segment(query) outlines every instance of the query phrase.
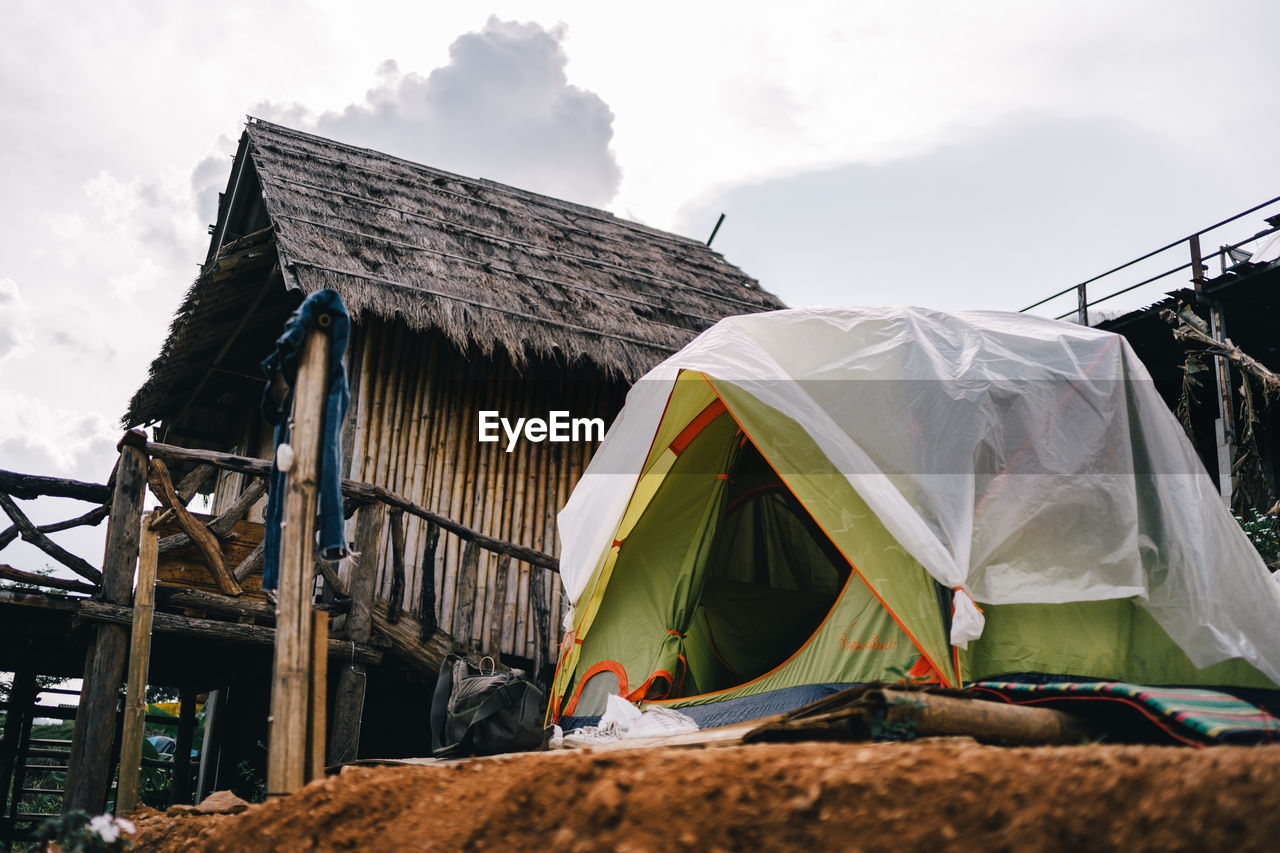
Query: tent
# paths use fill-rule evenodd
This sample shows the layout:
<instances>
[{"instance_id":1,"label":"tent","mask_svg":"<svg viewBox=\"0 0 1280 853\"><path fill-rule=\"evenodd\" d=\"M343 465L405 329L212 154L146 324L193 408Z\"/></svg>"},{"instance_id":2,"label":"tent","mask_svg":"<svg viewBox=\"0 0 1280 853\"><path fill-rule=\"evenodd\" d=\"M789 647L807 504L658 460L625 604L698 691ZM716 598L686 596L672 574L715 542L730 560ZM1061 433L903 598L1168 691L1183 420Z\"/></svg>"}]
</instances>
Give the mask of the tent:
<instances>
[{"instance_id":1,"label":"tent","mask_svg":"<svg viewBox=\"0 0 1280 853\"><path fill-rule=\"evenodd\" d=\"M549 712L552 719L601 714L609 694L685 707L765 696L800 705L807 688L913 677L954 685L1012 673L1049 673L1157 684L1275 687L1280 678L1280 589L1230 515L1152 379L1120 335L1024 315L885 309L793 309L722 320L639 381L559 518L568 611Z\"/></svg>"}]
</instances>

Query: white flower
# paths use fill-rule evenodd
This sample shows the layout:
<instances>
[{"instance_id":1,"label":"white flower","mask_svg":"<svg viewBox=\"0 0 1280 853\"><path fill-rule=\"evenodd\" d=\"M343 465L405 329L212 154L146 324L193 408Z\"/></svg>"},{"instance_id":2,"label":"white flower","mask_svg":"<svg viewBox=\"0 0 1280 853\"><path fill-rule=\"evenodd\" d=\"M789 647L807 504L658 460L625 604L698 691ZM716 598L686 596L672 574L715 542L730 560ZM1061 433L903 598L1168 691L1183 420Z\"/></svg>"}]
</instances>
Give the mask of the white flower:
<instances>
[{"instance_id":1,"label":"white flower","mask_svg":"<svg viewBox=\"0 0 1280 853\"><path fill-rule=\"evenodd\" d=\"M116 818L115 822L118 828L129 834L136 834L136 827L134 823L127 819L123 818Z\"/></svg>"},{"instance_id":2,"label":"white flower","mask_svg":"<svg viewBox=\"0 0 1280 853\"><path fill-rule=\"evenodd\" d=\"M110 814L103 814L92 818L90 822L89 827L92 831L98 834L107 844L111 844L118 840L120 835L120 828Z\"/></svg>"}]
</instances>

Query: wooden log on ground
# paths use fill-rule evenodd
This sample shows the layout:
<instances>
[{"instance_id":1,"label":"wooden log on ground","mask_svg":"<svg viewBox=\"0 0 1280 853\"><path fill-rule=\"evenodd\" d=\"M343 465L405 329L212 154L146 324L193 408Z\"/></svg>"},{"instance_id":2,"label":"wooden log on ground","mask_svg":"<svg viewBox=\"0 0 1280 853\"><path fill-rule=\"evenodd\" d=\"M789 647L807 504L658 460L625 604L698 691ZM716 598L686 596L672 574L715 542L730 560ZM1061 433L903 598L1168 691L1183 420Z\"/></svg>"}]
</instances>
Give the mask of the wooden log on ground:
<instances>
[{"instance_id":1,"label":"wooden log on ground","mask_svg":"<svg viewBox=\"0 0 1280 853\"><path fill-rule=\"evenodd\" d=\"M17 506L10 496L0 491L0 507L10 518L23 540L33 545L77 574L96 584L101 581L102 573L81 558L71 553L54 542L37 528Z\"/></svg>"},{"instance_id":2,"label":"wooden log on ground","mask_svg":"<svg viewBox=\"0 0 1280 853\"><path fill-rule=\"evenodd\" d=\"M105 504L70 520L42 525L36 528L39 532L45 534L62 531L82 526L95 526L109 516L110 506ZM4 548L17 538L21 532L16 525L12 525L0 534L0 549Z\"/></svg>"},{"instance_id":3,"label":"wooden log on ground","mask_svg":"<svg viewBox=\"0 0 1280 853\"><path fill-rule=\"evenodd\" d=\"M267 646L275 644L276 629L266 626L193 617L156 611L153 616L152 633L171 633L191 637ZM78 602L78 614L81 619L118 626L131 624L133 611L129 608L86 599ZM356 643L353 651L352 642L330 638L328 645L329 656L344 660L353 659L365 665L376 665L382 660L383 652L369 645Z\"/></svg>"},{"instance_id":4,"label":"wooden log on ground","mask_svg":"<svg viewBox=\"0 0 1280 853\"><path fill-rule=\"evenodd\" d=\"M392 575L388 605L388 621L393 623L399 619L403 606L405 582L405 545L404 510L394 508L389 515L391 530L391 540L390 545L392 561Z\"/></svg>"},{"instance_id":5,"label":"wooden log on ground","mask_svg":"<svg viewBox=\"0 0 1280 853\"><path fill-rule=\"evenodd\" d=\"M319 457L329 358L330 338L326 332L311 328L303 341L294 393L292 446L294 458L285 488L280 552L277 624L268 740L267 797L283 797L301 788L308 780L311 631L312 627L312 579L314 575L315 521L318 503Z\"/></svg>"},{"instance_id":6,"label":"wooden log on ground","mask_svg":"<svg viewBox=\"0 0 1280 853\"><path fill-rule=\"evenodd\" d=\"M138 786L142 755L142 743L147 702L146 697L151 645L151 626L154 609L156 570L158 561L158 536L148 523L149 518L144 517L141 523L140 548L136 590L134 595L126 698L123 729L121 740L116 807L117 812L126 812L136 807L138 800Z\"/></svg>"},{"instance_id":7,"label":"wooden log on ground","mask_svg":"<svg viewBox=\"0 0 1280 853\"><path fill-rule=\"evenodd\" d=\"M165 463L159 459L151 459L148 480L153 493L162 505L174 512L178 524L197 546L204 558L206 567L220 590L224 595L241 595L243 591L227 569L223 559L218 539L199 521L184 506L175 491Z\"/></svg>"},{"instance_id":8,"label":"wooden log on ground","mask_svg":"<svg viewBox=\"0 0 1280 853\"><path fill-rule=\"evenodd\" d=\"M373 591L377 570L377 549L387 514L385 504L369 503L357 509L354 548L351 558L347 584L352 604L346 620L346 634L352 644L367 644L371 636L373 621ZM355 760L358 755L361 722L365 697L367 677L364 665L352 659L342 661L338 671L332 724L330 729L327 758L328 764L333 765Z\"/></svg>"},{"instance_id":9,"label":"wooden log on ground","mask_svg":"<svg viewBox=\"0 0 1280 853\"><path fill-rule=\"evenodd\" d=\"M87 652L81 699L76 717L63 805L66 810L81 809L93 814L100 813L105 804L111 773L111 750L107 745L114 741L118 695L124 668L128 631L122 624L98 625ZM140 522L148 468L144 433L133 430L122 439L113 492L110 497L112 509L106 540L101 589L102 603L87 599L78 604L113 607L121 611L125 625L132 622L132 610L121 605L129 600L135 564L139 553Z\"/></svg>"},{"instance_id":10,"label":"wooden log on ground","mask_svg":"<svg viewBox=\"0 0 1280 853\"><path fill-rule=\"evenodd\" d=\"M112 497L112 490L109 486L53 477L23 474L6 470L0 470L0 491L22 500L34 499L43 496L71 498L100 504L109 503Z\"/></svg>"},{"instance_id":11,"label":"wooden log on ground","mask_svg":"<svg viewBox=\"0 0 1280 853\"><path fill-rule=\"evenodd\" d=\"M55 589L92 594L97 591L97 587L86 584L79 581L46 576L20 570L6 564L0 564L0 578Z\"/></svg>"},{"instance_id":12,"label":"wooden log on ground","mask_svg":"<svg viewBox=\"0 0 1280 853\"><path fill-rule=\"evenodd\" d=\"M903 739L943 736L970 736L983 743L1007 745L1042 745L1082 743L1094 734L1083 719L1072 713L1047 708L1013 705L971 697L871 686L845 689L757 727L743 737L743 742L834 739L841 740L888 736Z\"/></svg>"}]
</instances>

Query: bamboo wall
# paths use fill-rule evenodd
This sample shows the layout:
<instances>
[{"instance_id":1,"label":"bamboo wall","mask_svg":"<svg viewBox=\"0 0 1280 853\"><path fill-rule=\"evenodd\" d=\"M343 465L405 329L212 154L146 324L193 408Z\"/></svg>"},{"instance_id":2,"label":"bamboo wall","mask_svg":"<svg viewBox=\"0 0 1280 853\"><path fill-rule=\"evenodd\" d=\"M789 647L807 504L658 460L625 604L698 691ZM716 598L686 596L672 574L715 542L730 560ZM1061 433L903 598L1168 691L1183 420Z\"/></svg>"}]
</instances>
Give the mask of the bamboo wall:
<instances>
[{"instance_id":1,"label":"bamboo wall","mask_svg":"<svg viewBox=\"0 0 1280 853\"><path fill-rule=\"evenodd\" d=\"M596 371L530 365L518 373L503 355L463 354L437 334L412 333L399 324L373 320L354 330L348 363L353 398L343 439L351 479L383 486L420 505L495 537L558 555L555 518L594 451L597 442L555 443L521 441L510 454L504 442L478 442L478 411L496 409L506 417L546 417L551 410L568 410L573 417L603 417L607 426L621 406L626 389L622 383L605 381ZM413 516L405 516L405 602L419 601L424 570L433 573L439 627L454 635L460 610L473 606L471 636L454 638L493 653L492 637L500 636L500 651L545 661L559 642L564 605L559 574L511 560L506 580L498 576L499 558L481 550L474 596L459 595L459 577L464 543L448 533L441 534L432 565L423 567L427 523ZM376 594L387 598L391 584L390 529L386 529L380 551ZM543 601L547 637L536 636L533 602Z\"/></svg>"}]
</instances>

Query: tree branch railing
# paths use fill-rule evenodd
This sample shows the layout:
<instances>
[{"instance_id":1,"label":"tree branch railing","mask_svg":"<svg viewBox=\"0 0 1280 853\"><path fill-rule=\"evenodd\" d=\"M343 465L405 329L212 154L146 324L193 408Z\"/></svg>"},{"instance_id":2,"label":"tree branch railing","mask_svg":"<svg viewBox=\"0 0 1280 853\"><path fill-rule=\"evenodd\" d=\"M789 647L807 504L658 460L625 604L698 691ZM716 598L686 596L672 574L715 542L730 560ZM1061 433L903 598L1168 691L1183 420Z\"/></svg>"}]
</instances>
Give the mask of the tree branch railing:
<instances>
[{"instance_id":1,"label":"tree branch railing","mask_svg":"<svg viewBox=\"0 0 1280 853\"><path fill-rule=\"evenodd\" d=\"M55 577L19 569L7 564L0 564L0 579L65 592L92 594L101 586L102 571L52 540L49 534L86 526L96 526L109 516L112 492L110 483L104 485L59 478L24 474L0 469L0 508L11 524L0 532L0 551L19 539L37 548L61 565L81 577L80 581ZM66 521L36 525L18 505L17 500L33 500L45 496L79 500L99 504L92 509Z\"/></svg>"},{"instance_id":2,"label":"tree branch railing","mask_svg":"<svg viewBox=\"0 0 1280 853\"><path fill-rule=\"evenodd\" d=\"M347 479L341 482L348 518L361 507L379 503L387 508L392 555L390 592L374 618L412 655L420 651L408 648L413 641L429 649L427 656L433 663L446 640L437 628L435 583L431 567L443 532L464 542L459 567L459 585L464 591L455 607L454 645L470 648L473 634L481 628L483 614L476 612L473 597L480 551L497 554L500 589L505 593L513 559L550 572L559 572L558 558L536 549L489 536L415 503L383 487ZM131 440L151 461L148 483L163 507L161 519L174 518L183 532L165 537L159 544L160 555L196 544L207 555L232 534L235 526L264 494L272 465L267 460L146 441L137 433ZM99 596L102 582L102 571L51 540L50 533L97 524L110 516L112 486L0 470L0 507L12 524L0 533L0 550L21 537L79 576L79 580L52 577L0 563L0 578L53 590ZM218 471L238 472L254 479L225 512L205 523L193 517L184 507L198 492L205 491ZM241 583L264 563L261 543L236 566L220 566L225 576L218 586L230 608L205 605L209 611L269 618L263 607L235 609ZM93 509L67 521L36 526L15 502L44 496L70 498L98 503ZM414 602L406 602L404 515L413 515L426 523L422 584ZM536 650L555 641L544 636L552 627L542 595L530 595ZM332 567L316 559L316 572L324 577L327 589L338 596L337 612L346 610L351 593ZM502 618L495 613L488 636L480 637L477 644L495 656L502 639ZM195 467L176 487L165 464ZM538 575L531 593L545 590L542 575ZM200 593L201 598L214 599L213 593Z\"/></svg>"}]
</instances>

